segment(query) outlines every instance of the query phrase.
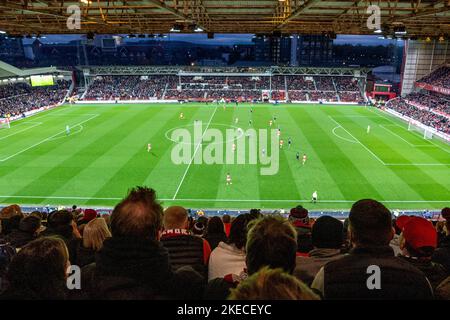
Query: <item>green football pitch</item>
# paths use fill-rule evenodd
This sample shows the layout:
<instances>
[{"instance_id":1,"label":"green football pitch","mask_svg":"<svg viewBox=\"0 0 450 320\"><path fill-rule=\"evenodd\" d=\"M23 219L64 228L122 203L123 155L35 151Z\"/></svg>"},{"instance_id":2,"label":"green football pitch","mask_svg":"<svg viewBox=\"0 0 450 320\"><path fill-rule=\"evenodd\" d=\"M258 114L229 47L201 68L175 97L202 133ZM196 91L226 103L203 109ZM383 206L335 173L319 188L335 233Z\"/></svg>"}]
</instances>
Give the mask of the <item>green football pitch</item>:
<instances>
[{"instance_id":1,"label":"green football pitch","mask_svg":"<svg viewBox=\"0 0 450 320\"><path fill-rule=\"evenodd\" d=\"M192 104L163 104L67 105L12 123L11 128L0 130L0 200L2 204L71 205L114 206L127 192L130 187L144 185L154 188L165 205L178 204L193 208L289 208L302 202L308 209L348 209L355 200L366 198L381 200L391 209L438 209L450 204L450 146L436 139L426 140L417 132L408 131L407 124L378 110L360 106L288 105L258 104L250 114L250 105L229 106L225 109L220 105ZM171 156L175 143L168 138L175 127L193 128L194 120L202 120L203 128L223 130L238 126L245 130L250 127L249 118L253 119L252 127L256 129L269 129L269 120L276 114L277 118L274 127L279 127L285 143L279 154L279 169L276 175L260 175L261 164L197 164L192 161L185 164L174 164ZM295 158L297 152L308 157L305 166ZM318 191L319 203L309 203L313 191ZM233 185L226 186L226 173L232 176ZM203 149L193 144L192 153ZM152 152L147 152L147 143L152 143ZM287 138L292 137L292 145L288 149ZM66 134L66 125L70 126L70 134ZM183 111L185 119L178 118Z\"/></svg>"}]
</instances>

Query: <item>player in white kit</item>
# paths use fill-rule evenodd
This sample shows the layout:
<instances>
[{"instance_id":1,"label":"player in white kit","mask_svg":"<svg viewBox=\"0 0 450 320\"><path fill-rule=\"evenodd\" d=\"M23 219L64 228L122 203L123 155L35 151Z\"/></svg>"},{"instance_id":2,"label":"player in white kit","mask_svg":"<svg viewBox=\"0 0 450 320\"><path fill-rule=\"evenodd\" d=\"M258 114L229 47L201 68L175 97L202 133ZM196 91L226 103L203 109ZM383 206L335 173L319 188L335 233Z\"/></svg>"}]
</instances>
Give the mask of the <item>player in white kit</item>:
<instances>
[{"instance_id":1,"label":"player in white kit","mask_svg":"<svg viewBox=\"0 0 450 320\"><path fill-rule=\"evenodd\" d=\"M312 202L315 203L317 202L318 194L317 196L317 191L314 191L312 195Z\"/></svg>"},{"instance_id":2,"label":"player in white kit","mask_svg":"<svg viewBox=\"0 0 450 320\"><path fill-rule=\"evenodd\" d=\"M232 183L231 175L228 173L227 172L226 179L226 185L231 185Z\"/></svg>"}]
</instances>

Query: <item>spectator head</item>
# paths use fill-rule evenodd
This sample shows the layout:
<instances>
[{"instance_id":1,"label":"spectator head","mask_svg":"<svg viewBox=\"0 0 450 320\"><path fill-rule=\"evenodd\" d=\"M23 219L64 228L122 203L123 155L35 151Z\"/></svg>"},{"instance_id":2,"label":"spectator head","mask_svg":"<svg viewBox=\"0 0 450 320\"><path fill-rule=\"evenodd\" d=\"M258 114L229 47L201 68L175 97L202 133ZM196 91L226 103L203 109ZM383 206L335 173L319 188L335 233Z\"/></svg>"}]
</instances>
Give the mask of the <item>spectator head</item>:
<instances>
[{"instance_id":1,"label":"spectator head","mask_svg":"<svg viewBox=\"0 0 450 320\"><path fill-rule=\"evenodd\" d=\"M41 227L41 221L38 217L32 216L27 216L20 221L19 226L19 230L30 234L36 234Z\"/></svg>"},{"instance_id":2,"label":"spectator head","mask_svg":"<svg viewBox=\"0 0 450 320\"><path fill-rule=\"evenodd\" d=\"M338 249L342 247L343 241L343 236L342 238L343 230L343 223L337 219L330 216L322 216L316 220L312 228L312 243L314 247L319 248L329 248Z\"/></svg>"},{"instance_id":3,"label":"spectator head","mask_svg":"<svg viewBox=\"0 0 450 320\"><path fill-rule=\"evenodd\" d=\"M91 249L95 251L99 251L102 247L105 239L111 237L111 234L109 230L105 220L102 218L95 218L86 224L84 228L83 235L83 247Z\"/></svg>"},{"instance_id":4,"label":"spectator head","mask_svg":"<svg viewBox=\"0 0 450 320\"><path fill-rule=\"evenodd\" d=\"M20 216L22 219L23 215L23 214L19 205L15 204L3 208L0 212L0 219L9 219L15 216Z\"/></svg>"},{"instance_id":5,"label":"spectator head","mask_svg":"<svg viewBox=\"0 0 450 320\"><path fill-rule=\"evenodd\" d=\"M24 216L19 205L11 205L10 206L4 207L0 212L0 218L1 226L0 231L4 234L8 234L13 230L18 228L20 221L23 217Z\"/></svg>"},{"instance_id":6,"label":"spectator head","mask_svg":"<svg viewBox=\"0 0 450 320\"><path fill-rule=\"evenodd\" d=\"M403 231L400 238L400 247L408 256L417 257L431 257L434 251L437 246L437 234L436 230L431 222L421 217L410 217L409 221L403 226Z\"/></svg>"},{"instance_id":7,"label":"spectator head","mask_svg":"<svg viewBox=\"0 0 450 320\"><path fill-rule=\"evenodd\" d=\"M97 216L97 211L93 209L85 209L83 213L83 217L82 218L83 223L87 223L92 220L96 218Z\"/></svg>"},{"instance_id":8,"label":"spectator head","mask_svg":"<svg viewBox=\"0 0 450 320\"><path fill-rule=\"evenodd\" d=\"M231 224L229 238L229 242L230 244L234 244L236 248L240 249L244 248L247 241L247 227L248 223L250 220L250 218L248 214L241 214L234 219Z\"/></svg>"},{"instance_id":9,"label":"spectator head","mask_svg":"<svg viewBox=\"0 0 450 320\"><path fill-rule=\"evenodd\" d=\"M193 227L192 229L192 233L195 235L199 236L203 236L203 235L205 231L205 226L203 222L196 222Z\"/></svg>"},{"instance_id":10,"label":"spectator head","mask_svg":"<svg viewBox=\"0 0 450 320\"><path fill-rule=\"evenodd\" d=\"M163 223L164 227L165 230L176 229L187 229L188 227L188 213L186 209L180 206L171 206L164 211Z\"/></svg>"},{"instance_id":11,"label":"spectator head","mask_svg":"<svg viewBox=\"0 0 450 320\"><path fill-rule=\"evenodd\" d=\"M38 211L34 211L29 215L32 216L39 218L41 220L45 219L44 218L44 214L42 212Z\"/></svg>"},{"instance_id":12,"label":"spectator head","mask_svg":"<svg viewBox=\"0 0 450 320\"><path fill-rule=\"evenodd\" d=\"M131 190L125 199L122 200L114 209L110 219L112 237L120 237L146 239L154 240L158 239L162 226L162 214L163 210L160 204L156 199L156 194L154 190L144 187L136 187Z\"/></svg>"},{"instance_id":13,"label":"spectator head","mask_svg":"<svg viewBox=\"0 0 450 320\"><path fill-rule=\"evenodd\" d=\"M309 288L302 282L293 276L285 272L281 269L269 269L268 267L264 267L259 271L240 283L236 288L232 290L229 299L232 300L320 300L320 298Z\"/></svg>"},{"instance_id":14,"label":"spectator head","mask_svg":"<svg viewBox=\"0 0 450 320\"><path fill-rule=\"evenodd\" d=\"M224 225L221 218L216 216L210 218L206 231L207 236L208 235L215 234L221 234L225 235L225 232Z\"/></svg>"},{"instance_id":15,"label":"spectator head","mask_svg":"<svg viewBox=\"0 0 450 320\"><path fill-rule=\"evenodd\" d=\"M252 219L257 219L261 217L261 210L259 209L251 209L249 213L249 215L250 215Z\"/></svg>"},{"instance_id":16,"label":"spectator head","mask_svg":"<svg viewBox=\"0 0 450 320\"><path fill-rule=\"evenodd\" d=\"M205 230L209 222L208 218L205 216L201 216L197 218L197 222L198 222L202 223L205 228Z\"/></svg>"},{"instance_id":17,"label":"spectator head","mask_svg":"<svg viewBox=\"0 0 450 320\"><path fill-rule=\"evenodd\" d=\"M226 214L225 213L222 217L223 224L224 223L229 223L231 222L231 218L230 215Z\"/></svg>"},{"instance_id":18,"label":"spectator head","mask_svg":"<svg viewBox=\"0 0 450 320\"><path fill-rule=\"evenodd\" d=\"M249 274L253 274L265 266L272 268L281 268L288 273L292 273L296 265L297 237L296 231L290 222L281 217L275 216L266 216L253 221L249 226L248 237L246 248L246 261Z\"/></svg>"},{"instance_id":19,"label":"spectator head","mask_svg":"<svg viewBox=\"0 0 450 320\"><path fill-rule=\"evenodd\" d=\"M390 211L382 204L376 200L366 199L355 202L352 206L349 216L349 229L350 239L354 246L387 246L393 237L394 231L392 227L392 220Z\"/></svg>"},{"instance_id":20,"label":"spectator head","mask_svg":"<svg viewBox=\"0 0 450 320\"><path fill-rule=\"evenodd\" d=\"M61 293L64 289L66 284L66 271L70 264L68 250L63 240L56 237L43 237L35 240L24 246L12 259L7 275L10 285L11 291L17 294L19 292L28 296L32 296L36 299L48 299L61 298Z\"/></svg>"},{"instance_id":21,"label":"spectator head","mask_svg":"<svg viewBox=\"0 0 450 320\"><path fill-rule=\"evenodd\" d=\"M300 205L296 206L298 207L293 208L290 210L289 219L294 226L301 226L308 225L309 221L308 210L304 208Z\"/></svg>"}]
</instances>

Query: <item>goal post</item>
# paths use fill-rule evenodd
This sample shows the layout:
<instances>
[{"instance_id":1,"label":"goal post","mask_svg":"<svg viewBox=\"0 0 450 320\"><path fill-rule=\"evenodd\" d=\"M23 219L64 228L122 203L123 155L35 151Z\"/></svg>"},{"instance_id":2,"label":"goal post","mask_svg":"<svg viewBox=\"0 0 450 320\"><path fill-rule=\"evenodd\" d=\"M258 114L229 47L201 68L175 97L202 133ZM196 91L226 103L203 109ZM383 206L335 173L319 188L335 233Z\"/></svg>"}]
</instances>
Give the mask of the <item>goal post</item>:
<instances>
[{"instance_id":1,"label":"goal post","mask_svg":"<svg viewBox=\"0 0 450 320\"><path fill-rule=\"evenodd\" d=\"M431 140L433 137L433 131L429 128L419 123L413 122L414 121L409 121L408 126L408 131L418 132L424 138L422 139Z\"/></svg>"},{"instance_id":2,"label":"goal post","mask_svg":"<svg viewBox=\"0 0 450 320\"><path fill-rule=\"evenodd\" d=\"M10 128L10 122L9 118L0 118L0 129L5 128Z\"/></svg>"}]
</instances>

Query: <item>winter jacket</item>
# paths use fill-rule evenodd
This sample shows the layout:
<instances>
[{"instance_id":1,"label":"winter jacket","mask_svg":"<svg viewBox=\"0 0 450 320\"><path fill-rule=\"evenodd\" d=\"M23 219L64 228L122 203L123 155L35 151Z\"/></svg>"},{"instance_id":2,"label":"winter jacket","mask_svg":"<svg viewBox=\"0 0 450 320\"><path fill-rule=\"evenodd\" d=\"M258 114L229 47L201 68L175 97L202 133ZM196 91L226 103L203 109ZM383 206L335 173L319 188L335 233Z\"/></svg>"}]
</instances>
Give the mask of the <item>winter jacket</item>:
<instances>
[{"instance_id":1,"label":"winter jacket","mask_svg":"<svg viewBox=\"0 0 450 320\"><path fill-rule=\"evenodd\" d=\"M343 255L339 249L316 248L309 252L309 254L307 257L301 256L296 256L296 267L293 274L299 279L309 286L310 286L314 279L314 278L322 266L329 262L343 257Z\"/></svg>"},{"instance_id":2,"label":"winter jacket","mask_svg":"<svg viewBox=\"0 0 450 320\"><path fill-rule=\"evenodd\" d=\"M180 268L177 272L173 272L169 259L168 251L160 242L152 240L128 238L112 237L104 241L102 249L96 254L96 262L82 268L82 294L81 299L128 300L179 299L197 299L201 298L206 280L191 268Z\"/></svg>"}]
</instances>

